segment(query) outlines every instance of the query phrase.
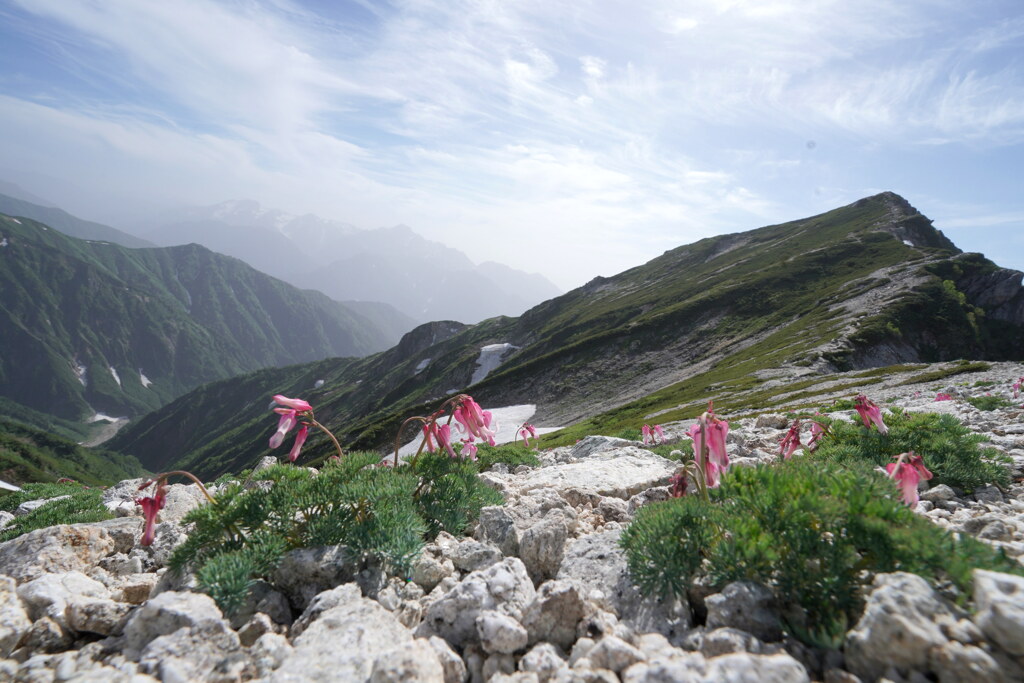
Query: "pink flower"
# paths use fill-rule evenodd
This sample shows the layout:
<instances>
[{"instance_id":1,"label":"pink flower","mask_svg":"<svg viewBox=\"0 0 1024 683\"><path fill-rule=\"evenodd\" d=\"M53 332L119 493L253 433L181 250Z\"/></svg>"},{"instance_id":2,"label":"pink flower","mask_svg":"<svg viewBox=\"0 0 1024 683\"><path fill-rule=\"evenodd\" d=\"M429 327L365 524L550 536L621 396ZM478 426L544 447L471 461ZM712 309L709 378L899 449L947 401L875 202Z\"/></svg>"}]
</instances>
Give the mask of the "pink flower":
<instances>
[{"instance_id":1,"label":"pink flower","mask_svg":"<svg viewBox=\"0 0 1024 683\"><path fill-rule=\"evenodd\" d=\"M312 407L306 400L294 398L296 399L286 397L282 395L274 395L273 400L280 405L281 405L298 412L307 412L312 411Z\"/></svg>"},{"instance_id":2,"label":"pink flower","mask_svg":"<svg viewBox=\"0 0 1024 683\"><path fill-rule=\"evenodd\" d=\"M289 462L295 462L306 439L308 434L308 425L303 424L298 431L292 448L289 454Z\"/></svg>"},{"instance_id":3,"label":"pink flower","mask_svg":"<svg viewBox=\"0 0 1024 683\"><path fill-rule=\"evenodd\" d=\"M856 403L855 408L859 414L865 427L870 428L870 423L874 423L880 433L884 435L889 431L883 421L880 407L868 399L863 395L856 396Z\"/></svg>"},{"instance_id":4,"label":"pink flower","mask_svg":"<svg viewBox=\"0 0 1024 683\"><path fill-rule=\"evenodd\" d=\"M1018 398L1022 385L1024 385L1024 377L1022 377L1013 384L1013 395L1014 399Z\"/></svg>"},{"instance_id":5,"label":"pink flower","mask_svg":"<svg viewBox=\"0 0 1024 683\"><path fill-rule=\"evenodd\" d=\"M917 489L918 483L922 478L926 480L930 479L934 476L925 466L922 457L911 452L896 455L896 462L886 465L886 470L890 478L896 482L901 491L901 496L904 502L912 508L916 506L919 499Z\"/></svg>"},{"instance_id":6,"label":"pink flower","mask_svg":"<svg viewBox=\"0 0 1024 683\"><path fill-rule=\"evenodd\" d=\"M646 445L651 444L656 444L665 441L664 431L661 425L656 425L652 426L645 424L642 428L643 443Z\"/></svg>"},{"instance_id":7,"label":"pink flower","mask_svg":"<svg viewBox=\"0 0 1024 683\"><path fill-rule=\"evenodd\" d=\"M811 436L808 443L808 448L812 451L816 449L817 445L824 433L824 428L822 424L816 421L812 421L811 426Z\"/></svg>"},{"instance_id":8,"label":"pink flower","mask_svg":"<svg viewBox=\"0 0 1024 683\"><path fill-rule=\"evenodd\" d=\"M717 488L720 484L720 474L724 472L726 468L720 468L713 459L707 462L707 468L705 474L706 481L708 488Z\"/></svg>"},{"instance_id":9,"label":"pink flower","mask_svg":"<svg viewBox=\"0 0 1024 683\"><path fill-rule=\"evenodd\" d=\"M436 449L432 438L436 436L437 423L432 421L427 424L424 424L422 428L425 438L425 447L428 452L434 453Z\"/></svg>"},{"instance_id":10,"label":"pink flower","mask_svg":"<svg viewBox=\"0 0 1024 683\"><path fill-rule=\"evenodd\" d=\"M165 506L166 500L166 490L162 481L155 488L153 496L139 498L134 501L142 507L145 520L144 531L139 543L144 546L148 546L152 544L155 538L155 525L158 512ZM147 481L140 487L140 491L155 482Z\"/></svg>"},{"instance_id":11,"label":"pink flower","mask_svg":"<svg viewBox=\"0 0 1024 683\"><path fill-rule=\"evenodd\" d=\"M780 443L780 453L787 461L797 449L801 447L800 438L800 434L801 424L799 420L795 420L784 438Z\"/></svg>"},{"instance_id":12,"label":"pink flower","mask_svg":"<svg viewBox=\"0 0 1024 683\"><path fill-rule=\"evenodd\" d=\"M451 443L451 430L449 425L446 424L436 428L435 434L437 438L439 446L445 448L451 458L457 458L456 454L452 448Z\"/></svg>"},{"instance_id":13,"label":"pink flower","mask_svg":"<svg viewBox=\"0 0 1024 683\"><path fill-rule=\"evenodd\" d=\"M654 425L652 428L655 434L660 442L664 443L665 439L664 431L662 425Z\"/></svg>"},{"instance_id":14,"label":"pink flower","mask_svg":"<svg viewBox=\"0 0 1024 683\"><path fill-rule=\"evenodd\" d=\"M670 497L677 498L684 496L686 493L688 483L687 479L687 475L685 471L681 470L669 478L670 490Z\"/></svg>"},{"instance_id":15,"label":"pink flower","mask_svg":"<svg viewBox=\"0 0 1024 683\"><path fill-rule=\"evenodd\" d=\"M538 439L536 429L532 424L524 423L517 433L522 438L526 447L530 449L529 437L532 437L535 441Z\"/></svg>"},{"instance_id":16,"label":"pink flower","mask_svg":"<svg viewBox=\"0 0 1024 683\"><path fill-rule=\"evenodd\" d=\"M460 431L487 442L490 446L495 446L494 433L491 428L491 412L483 410L471 397L465 396L460 405L454 412L454 417L460 426Z\"/></svg>"},{"instance_id":17,"label":"pink flower","mask_svg":"<svg viewBox=\"0 0 1024 683\"><path fill-rule=\"evenodd\" d=\"M472 440L463 440L463 446L461 452L462 455L468 457L472 460L477 460L477 447Z\"/></svg>"},{"instance_id":18,"label":"pink flower","mask_svg":"<svg viewBox=\"0 0 1024 683\"><path fill-rule=\"evenodd\" d=\"M653 437L651 427L645 423L642 427L642 441L644 445L648 445L653 441Z\"/></svg>"},{"instance_id":19,"label":"pink flower","mask_svg":"<svg viewBox=\"0 0 1024 683\"><path fill-rule=\"evenodd\" d=\"M286 434L296 425L297 421L296 417L297 415L296 410L292 409L279 408L274 410L280 413L280 417L277 429L270 439L269 443L269 447L273 449L279 447L282 443Z\"/></svg>"},{"instance_id":20,"label":"pink flower","mask_svg":"<svg viewBox=\"0 0 1024 683\"><path fill-rule=\"evenodd\" d=\"M936 402L953 400L953 398L950 394L946 393L937 393L935 400Z\"/></svg>"}]
</instances>

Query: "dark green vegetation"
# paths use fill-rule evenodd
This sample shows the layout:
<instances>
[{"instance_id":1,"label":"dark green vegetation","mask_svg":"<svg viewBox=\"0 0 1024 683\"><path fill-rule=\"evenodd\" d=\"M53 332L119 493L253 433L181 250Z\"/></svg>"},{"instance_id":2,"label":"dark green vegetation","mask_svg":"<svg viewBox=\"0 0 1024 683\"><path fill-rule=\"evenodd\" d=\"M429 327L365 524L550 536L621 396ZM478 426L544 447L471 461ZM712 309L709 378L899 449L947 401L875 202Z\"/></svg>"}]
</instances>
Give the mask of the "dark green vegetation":
<instances>
[{"instance_id":1,"label":"dark green vegetation","mask_svg":"<svg viewBox=\"0 0 1024 683\"><path fill-rule=\"evenodd\" d=\"M20 492L0 492L0 510L12 512L23 502L47 498L67 497L49 502L24 515L15 518L0 534L0 542L6 541L31 531L59 524L70 524L94 522L114 517L102 504L102 490L98 488L89 488L77 483L27 483Z\"/></svg>"},{"instance_id":2,"label":"dark green vegetation","mask_svg":"<svg viewBox=\"0 0 1024 683\"><path fill-rule=\"evenodd\" d=\"M993 449L981 447L988 439L970 430L952 415L929 413L906 413L896 408L884 417L889 434L883 435L875 429L865 429L860 422L850 423L838 420L829 421L831 436L825 436L812 458L851 467L882 467L894 461L894 457L902 453L912 451L923 457L926 466L933 474L932 485L945 484L970 491L981 485L994 484L1005 488L1010 482L1008 465L1010 458Z\"/></svg>"},{"instance_id":3,"label":"dark green vegetation","mask_svg":"<svg viewBox=\"0 0 1024 683\"><path fill-rule=\"evenodd\" d=\"M521 465L538 466L540 462L534 451L516 443L495 447L491 447L485 444L478 446L477 465L480 471L488 470L497 463L504 463L511 469Z\"/></svg>"},{"instance_id":4,"label":"dark green vegetation","mask_svg":"<svg viewBox=\"0 0 1024 683\"><path fill-rule=\"evenodd\" d=\"M951 581L964 597L970 594L971 571L977 567L1022 574L1021 565L973 538L951 535L898 502L896 485L878 473L796 458L781 465L734 469L724 477L720 488L713 490L710 503L694 495L645 506L621 536L631 574L646 592L684 597L693 579L702 572L716 588L737 580L755 580L774 590L790 632L806 643L836 647L862 610L862 592L874 573L901 571L916 573L937 585Z\"/></svg>"},{"instance_id":5,"label":"dark green vegetation","mask_svg":"<svg viewBox=\"0 0 1024 683\"><path fill-rule=\"evenodd\" d=\"M160 249L129 249L106 242L93 242L72 238L31 219L0 216L0 292L0 349L0 396L30 409L74 422L97 411L112 415L138 415L156 408L203 383L256 369L343 355L363 355L385 348L397 338L394 330L316 292L303 291L258 272L236 260L193 245ZM396 322L403 317L392 311Z\"/></svg>"},{"instance_id":6,"label":"dark green vegetation","mask_svg":"<svg viewBox=\"0 0 1024 683\"><path fill-rule=\"evenodd\" d=\"M1001 359L1019 356L1024 322L1006 318L1024 292L1004 287L1010 300L992 300L983 284L1008 272L975 255L964 255L901 197L886 192L809 219L708 239L669 251L648 263L610 278L599 278L578 289L534 307L518 318L495 318L470 327L452 323L431 323L409 333L396 348L362 360L335 360L291 368L290 374L268 371L207 387L131 426L111 445L138 456L154 470L176 465L198 468L205 476L242 469L267 452L261 445L271 429L263 406L274 392L304 397L348 448L388 448L405 417L427 413L452 391L466 389L484 407L536 403L538 424L573 424L542 439L544 446L566 444L592 433L614 434L647 422L694 418L713 397L720 415L759 411L772 398L798 407L814 397L815 376L779 387L767 383L763 371L786 366L860 370L885 365L909 374L905 363L967 357ZM482 346L503 341L517 346L485 380L468 387ZM330 455L322 440L307 451L311 461ZM325 378L322 389L309 391L312 379ZM853 371L849 388L864 384Z\"/></svg>"},{"instance_id":7,"label":"dark green vegetation","mask_svg":"<svg viewBox=\"0 0 1024 683\"><path fill-rule=\"evenodd\" d=\"M986 396L968 397L965 400L976 408L983 411L989 411L999 409L1014 407L1016 404L1003 396L991 395Z\"/></svg>"},{"instance_id":8,"label":"dark green vegetation","mask_svg":"<svg viewBox=\"0 0 1024 683\"><path fill-rule=\"evenodd\" d=\"M84 448L73 441L0 417L0 479L15 484L27 482L54 482L61 478L70 478L88 485L106 485L143 475L143 468L135 458L110 451Z\"/></svg>"},{"instance_id":9,"label":"dark green vegetation","mask_svg":"<svg viewBox=\"0 0 1024 683\"><path fill-rule=\"evenodd\" d=\"M367 560L381 562L388 573L406 577L425 540L443 530L458 535L474 522L483 506L501 504L502 495L480 482L476 463L425 453L413 464L394 468L373 466L381 459L378 453L351 453L342 460L328 461L316 477L304 468L280 465L258 472L254 479L273 482L272 488L246 488L239 482L232 483L216 496L216 503L199 507L188 514L185 521L195 523L195 529L169 560L172 569L195 566L201 588L212 596L225 611L232 611L242 604L250 586L258 578L270 580L285 552L297 548L343 544L353 565Z\"/></svg>"}]
</instances>

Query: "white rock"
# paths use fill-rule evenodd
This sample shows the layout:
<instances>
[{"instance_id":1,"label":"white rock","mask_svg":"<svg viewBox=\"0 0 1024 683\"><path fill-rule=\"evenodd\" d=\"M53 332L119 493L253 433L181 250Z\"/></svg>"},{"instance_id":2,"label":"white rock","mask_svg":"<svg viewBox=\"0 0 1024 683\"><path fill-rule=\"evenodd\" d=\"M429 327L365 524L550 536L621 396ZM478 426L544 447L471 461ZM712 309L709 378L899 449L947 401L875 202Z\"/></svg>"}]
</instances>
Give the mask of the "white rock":
<instances>
[{"instance_id":1,"label":"white rock","mask_svg":"<svg viewBox=\"0 0 1024 683\"><path fill-rule=\"evenodd\" d=\"M198 593L167 591L149 600L137 609L129 619L124 628L125 646L125 655L132 659L136 659L145 646L158 637L170 634L182 628L197 626L206 620L222 621L222 615L212 598L207 595Z\"/></svg>"},{"instance_id":2,"label":"white rock","mask_svg":"<svg viewBox=\"0 0 1024 683\"><path fill-rule=\"evenodd\" d=\"M1024 577L977 569L973 572L974 600L977 610L975 620L985 634L1007 652L1016 656L1024 656Z\"/></svg>"},{"instance_id":3,"label":"white rock","mask_svg":"<svg viewBox=\"0 0 1024 683\"><path fill-rule=\"evenodd\" d=\"M504 614L491 610L484 610L476 618L477 634L483 650L488 653L510 654L525 647L527 643L527 631L518 621Z\"/></svg>"},{"instance_id":4,"label":"white rock","mask_svg":"<svg viewBox=\"0 0 1024 683\"><path fill-rule=\"evenodd\" d=\"M66 628L65 609L68 601L75 596L90 598L110 598L110 591L102 584L77 571L58 574L45 574L18 587L18 595L28 607L30 617L34 620L47 615Z\"/></svg>"},{"instance_id":5,"label":"white rock","mask_svg":"<svg viewBox=\"0 0 1024 683\"><path fill-rule=\"evenodd\" d=\"M13 579L7 576L0 576L0 658L8 657L31 626L31 622L16 592L16 584Z\"/></svg>"}]
</instances>

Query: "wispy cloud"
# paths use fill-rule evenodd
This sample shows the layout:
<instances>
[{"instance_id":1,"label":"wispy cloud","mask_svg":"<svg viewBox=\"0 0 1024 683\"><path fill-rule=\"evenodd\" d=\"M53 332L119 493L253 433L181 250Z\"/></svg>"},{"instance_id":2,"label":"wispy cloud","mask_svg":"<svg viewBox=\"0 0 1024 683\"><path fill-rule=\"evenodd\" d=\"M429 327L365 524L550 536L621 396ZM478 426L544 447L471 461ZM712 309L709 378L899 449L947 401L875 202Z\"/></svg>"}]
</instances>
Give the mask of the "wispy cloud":
<instances>
[{"instance_id":1,"label":"wispy cloud","mask_svg":"<svg viewBox=\"0 0 1024 683\"><path fill-rule=\"evenodd\" d=\"M997 148L1024 143L1024 23L1011 0L994 0L983 8L962 3L817 0L709 0L687 3L653 0L639 3L466 0L413 0L314 4L293 0L134 2L130 0L10 0L8 35L32 45L48 60L44 65L9 64L0 80L1 152L8 164L44 173L77 172L88 194L112 196L107 184L167 201L203 201L250 195L294 211L314 211L367 226L401 222L466 249L473 257L542 268L566 285L634 264L673 246L719 231L733 231L829 208L828 202L854 200L865 188L894 186L885 170L920 156L922 168L933 168L935 150ZM567 264L565 254L586 255Z\"/></svg>"}]
</instances>

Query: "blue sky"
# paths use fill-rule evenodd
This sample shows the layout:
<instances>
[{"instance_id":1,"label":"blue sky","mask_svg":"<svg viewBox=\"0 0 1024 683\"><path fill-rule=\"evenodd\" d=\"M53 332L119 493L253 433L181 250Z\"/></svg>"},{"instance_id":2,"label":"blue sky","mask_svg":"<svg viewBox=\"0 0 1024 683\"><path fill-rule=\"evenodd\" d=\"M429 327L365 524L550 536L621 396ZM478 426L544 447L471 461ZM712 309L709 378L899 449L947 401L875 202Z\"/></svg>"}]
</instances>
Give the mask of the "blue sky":
<instances>
[{"instance_id":1,"label":"blue sky","mask_svg":"<svg viewBox=\"0 0 1024 683\"><path fill-rule=\"evenodd\" d=\"M1020 1L732 0L679 1L411 0L402 2L281 0L140 2L136 0L0 0L0 176L87 218L130 228L133 218L166 206L250 198L297 214L310 212L369 228L400 223L463 250L477 261L494 260L545 274L564 289L644 262L667 249L705 237L813 215L883 190L900 192L964 250L981 251L1000 264L1024 270L1024 7Z\"/></svg>"}]
</instances>

